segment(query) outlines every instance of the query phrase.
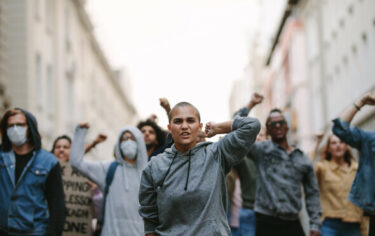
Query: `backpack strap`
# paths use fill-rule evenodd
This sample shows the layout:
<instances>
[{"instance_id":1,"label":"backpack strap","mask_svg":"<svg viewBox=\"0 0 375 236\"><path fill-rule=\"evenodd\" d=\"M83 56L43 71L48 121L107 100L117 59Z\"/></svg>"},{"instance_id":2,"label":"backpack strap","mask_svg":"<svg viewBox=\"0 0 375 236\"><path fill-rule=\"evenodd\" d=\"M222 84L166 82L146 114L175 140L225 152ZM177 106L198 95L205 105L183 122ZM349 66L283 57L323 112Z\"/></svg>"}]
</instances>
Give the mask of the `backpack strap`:
<instances>
[{"instance_id":1,"label":"backpack strap","mask_svg":"<svg viewBox=\"0 0 375 236\"><path fill-rule=\"evenodd\" d=\"M117 169L118 163L117 161L113 161L110 165L106 175L105 183L106 182L104 193L105 193L105 196L108 194L109 188L113 180L116 169Z\"/></svg>"},{"instance_id":2,"label":"backpack strap","mask_svg":"<svg viewBox=\"0 0 375 236\"><path fill-rule=\"evenodd\" d=\"M108 170L106 174L105 184L104 195L103 206L102 213L99 219L98 218L98 222L102 227L104 224L104 218L106 202L106 198L109 190L109 188L112 183L114 176L116 170L118 166L118 162L116 161L115 161L111 163Z\"/></svg>"}]
</instances>

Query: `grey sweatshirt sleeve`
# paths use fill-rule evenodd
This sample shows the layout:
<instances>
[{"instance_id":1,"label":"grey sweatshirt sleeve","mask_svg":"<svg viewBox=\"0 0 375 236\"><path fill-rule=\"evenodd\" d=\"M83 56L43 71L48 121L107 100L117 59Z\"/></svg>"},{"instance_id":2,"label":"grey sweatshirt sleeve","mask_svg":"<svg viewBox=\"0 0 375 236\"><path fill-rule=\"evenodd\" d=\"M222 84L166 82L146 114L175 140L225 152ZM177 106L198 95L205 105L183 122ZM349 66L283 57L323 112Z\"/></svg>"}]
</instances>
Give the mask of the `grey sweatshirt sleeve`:
<instances>
[{"instance_id":1,"label":"grey sweatshirt sleeve","mask_svg":"<svg viewBox=\"0 0 375 236\"><path fill-rule=\"evenodd\" d=\"M244 158L252 144L255 142L256 137L259 132L261 127L259 122L257 118L243 117L236 117L233 121L232 127L232 131L223 138L216 143L216 147L218 152L221 159L222 166L226 173L228 173L232 166L238 163L242 159Z\"/></svg>"},{"instance_id":2,"label":"grey sweatshirt sleeve","mask_svg":"<svg viewBox=\"0 0 375 236\"><path fill-rule=\"evenodd\" d=\"M70 162L71 166L75 168L81 172L94 182L99 185L99 187L103 190L105 186L105 178L107 170L109 165L105 163L101 162L95 161L84 160L83 155L84 157L84 152L85 146L84 142L88 129L86 128L81 128L77 125L75 132L73 140L71 147L70 156Z\"/></svg>"},{"instance_id":3,"label":"grey sweatshirt sleeve","mask_svg":"<svg viewBox=\"0 0 375 236\"><path fill-rule=\"evenodd\" d=\"M305 194L306 208L309 216L310 222L310 230L319 231L320 233L321 223L321 217L322 211L320 201L320 197L319 190L316 178L315 176L313 164L311 160L310 159L310 163L308 171L304 177L303 181L303 185ZM309 157L305 157L309 159Z\"/></svg>"},{"instance_id":4,"label":"grey sweatshirt sleeve","mask_svg":"<svg viewBox=\"0 0 375 236\"><path fill-rule=\"evenodd\" d=\"M243 117L247 117L250 111L250 109L246 107L244 107L242 108L233 114L233 119L237 117L238 116Z\"/></svg>"},{"instance_id":5,"label":"grey sweatshirt sleeve","mask_svg":"<svg viewBox=\"0 0 375 236\"><path fill-rule=\"evenodd\" d=\"M246 157L251 159L255 162L259 161L258 160L259 153L260 153L262 149L261 146L261 142L254 142L256 143L252 144L246 156Z\"/></svg>"},{"instance_id":6,"label":"grey sweatshirt sleeve","mask_svg":"<svg viewBox=\"0 0 375 236\"><path fill-rule=\"evenodd\" d=\"M140 216L143 218L144 224L144 228L145 234L150 233L154 233L156 228L159 223L158 218L157 195L154 185L152 174L151 161L147 167L143 170L140 187L139 194L139 201L140 205L139 212Z\"/></svg>"}]
</instances>

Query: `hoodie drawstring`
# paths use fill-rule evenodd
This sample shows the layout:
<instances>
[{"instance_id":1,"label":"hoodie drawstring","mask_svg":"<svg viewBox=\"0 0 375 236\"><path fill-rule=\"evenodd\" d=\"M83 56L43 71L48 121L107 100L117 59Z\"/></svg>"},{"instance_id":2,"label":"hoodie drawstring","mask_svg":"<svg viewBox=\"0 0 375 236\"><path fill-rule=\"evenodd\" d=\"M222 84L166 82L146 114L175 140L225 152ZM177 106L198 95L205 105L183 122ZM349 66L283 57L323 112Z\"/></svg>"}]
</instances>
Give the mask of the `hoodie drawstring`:
<instances>
[{"instance_id":1,"label":"hoodie drawstring","mask_svg":"<svg viewBox=\"0 0 375 236\"><path fill-rule=\"evenodd\" d=\"M174 161L176 156L177 156L177 152L176 151L175 155L174 155L172 160L164 177L160 185L158 186L162 187L167 176L169 172Z\"/></svg>"},{"instance_id":2,"label":"hoodie drawstring","mask_svg":"<svg viewBox=\"0 0 375 236\"><path fill-rule=\"evenodd\" d=\"M125 165L124 165L122 173L123 175L123 179L125 179L125 185L124 183L125 187L125 191L128 191L129 189L129 185L127 175L127 171L125 167Z\"/></svg>"},{"instance_id":3,"label":"hoodie drawstring","mask_svg":"<svg viewBox=\"0 0 375 236\"><path fill-rule=\"evenodd\" d=\"M184 190L186 191L187 189L189 178L190 171L191 159L191 151L189 151L188 167L188 171L186 181Z\"/></svg>"}]
</instances>

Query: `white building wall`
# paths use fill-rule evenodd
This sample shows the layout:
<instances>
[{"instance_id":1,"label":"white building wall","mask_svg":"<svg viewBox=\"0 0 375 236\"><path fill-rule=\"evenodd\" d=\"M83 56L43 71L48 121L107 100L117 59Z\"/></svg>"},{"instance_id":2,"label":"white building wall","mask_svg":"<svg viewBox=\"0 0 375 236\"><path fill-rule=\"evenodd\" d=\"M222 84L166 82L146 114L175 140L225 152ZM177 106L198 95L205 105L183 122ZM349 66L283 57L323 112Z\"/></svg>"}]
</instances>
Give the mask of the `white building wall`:
<instances>
[{"instance_id":1,"label":"white building wall","mask_svg":"<svg viewBox=\"0 0 375 236\"><path fill-rule=\"evenodd\" d=\"M21 107L27 107L27 97L30 95L26 88L28 87L28 80L25 78L28 73L28 69L26 56L27 54L26 49L27 41L26 34L27 36L26 27L26 4L21 1L8 1L8 30L6 35L8 47L8 90L11 97L12 102L12 106L15 106L16 104ZM22 70L19 68L23 68ZM16 29L18 30L11 30Z\"/></svg>"},{"instance_id":2,"label":"white building wall","mask_svg":"<svg viewBox=\"0 0 375 236\"><path fill-rule=\"evenodd\" d=\"M289 51L289 55L290 75L292 90L292 98L291 102L293 111L295 115L296 135L296 142L303 150L308 151L312 150L314 145L311 124L311 117L312 113L310 108L312 98L309 92L309 86L307 74L306 55L306 45L305 41L304 32L302 28L294 34Z\"/></svg>"},{"instance_id":3,"label":"white building wall","mask_svg":"<svg viewBox=\"0 0 375 236\"><path fill-rule=\"evenodd\" d=\"M330 132L332 119L338 117L345 107L349 105L362 94L368 91L375 91L375 0L300 0L288 20L293 19L302 23L303 29L292 34L290 43L285 43L283 39L288 28L288 21L284 26L283 31L273 55L270 67L256 67L257 74L267 73L262 76L265 99L263 106L268 110L274 107L287 108L289 103L291 105L286 112L287 118L294 120L291 133L295 132L290 140L297 143L306 152L312 151L314 143L314 134L320 131L326 131ZM373 107L364 107L356 117L353 123L369 130L374 130L375 114ZM304 222L305 230L308 230L308 222L305 213ZM289 78L292 84L288 84L286 69L289 69ZM261 9L264 15L272 9ZM265 39L265 35L258 35L259 38ZM285 64L283 60L289 60L289 64ZM269 42L260 42L267 45ZM258 25L263 26L264 21ZM260 58L257 54L255 59ZM295 124L297 129L293 130Z\"/></svg>"},{"instance_id":4,"label":"white building wall","mask_svg":"<svg viewBox=\"0 0 375 236\"><path fill-rule=\"evenodd\" d=\"M6 33L7 20L6 15L6 1L2 0L0 0L0 83L5 84L6 70L6 61L7 53L5 33Z\"/></svg>"},{"instance_id":5,"label":"white building wall","mask_svg":"<svg viewBox=\"0 0 375 236\"><path fill-rule=\"evenodd\" d=\"M301 9L301 17L306 24L306 37L308 42L307 52L308 56L307 58L310 78L312 86L312 93L315 100L313 105L314 115L313 123L315 131L329 129L330 120L338 116L343 110L347 106L364 93L375 89L375 45L375 2L371 0L347 0L343 1L335 0L323 0L321 1L307 1ZM327 115L326 119L323 115L322 106L318 106L321 101L326 104ZM315 37L321 30L323 41L319 42ZM326 87L326 100L322 93L323 91L322 87ZM318 25L318 15L321 14L321 20L322 24ZM319 60L325 61L323 66L319 65ZM319 46L320 42L322 50L316 50ZM321 80L316 78L323 76ZM321 84L317 86L316 82ZM319 73L321 69L323 73Z\"/></svg>"},{"instance_id":6,"label":"white building wall","mask_svg":"<svg viewBox=\"0 0 375 236\"><path fill-rule=\"evenodd\" d=\"M100 132L108 134L108 141L99 147L96 156L100 158L112 158L113 147L117 138L117 133L120 128L130 124L134 125L138 116L133 105L120 88L118 81L109 65L93 35L92 26L82 4L85 1L71 0L8 0L10 10L9 14L11 19L9 37L12 42L9 46L10 52L10 93L14 106L26 108L36 115L43 138L43 144L46 149L50 149L54 138L62 134L73 135L74 127L80 122L89 122L91 126L88 139L90 141Z\"/></svg>"},{"instance_id":7,"label":"white building wall","mask_svg":"<svg viewBox=\"0 0 375 236\"><path fill-rule=\"evenodd\" d=\"M7 89L8 81L8 55L7 40L6 36L8 24L7 21L7 1L5 0L0 0L0 113L3 113L9 106L11 101L10 100L7 94L8 92L8 87Z\"/></svg>"}]
</instances>

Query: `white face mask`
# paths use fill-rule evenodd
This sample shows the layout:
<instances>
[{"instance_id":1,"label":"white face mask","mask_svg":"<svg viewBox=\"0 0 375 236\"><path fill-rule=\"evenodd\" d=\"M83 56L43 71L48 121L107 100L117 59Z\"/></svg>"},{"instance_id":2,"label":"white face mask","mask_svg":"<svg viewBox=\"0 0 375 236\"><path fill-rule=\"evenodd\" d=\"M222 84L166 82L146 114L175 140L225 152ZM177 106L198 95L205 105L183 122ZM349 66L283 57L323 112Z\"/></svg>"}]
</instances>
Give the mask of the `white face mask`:
<instances>
[{"instance_id":1,"label":"white face mask","mask_svg":"<svg viewBox=\"0 0 375 236\"><path fill-rule=\"evenodd\" d=\"M7 133L8 137L13 145L18 146L20 146L24 144L27 140L26 133L27 127L24 127L15 125L7 129Z\"/></svg>"},{"instance_id":2,"label":"white face mask","mask_svg":"<svg viewBox=\"0 0 375 236\"><path fill-rule=\"evenodd\" d=\"M135 141L131 140L128 140L121 142L120 147L123 155L127 158L131 160L134 160L136 158L137 152L137 143Z\"/></svg>"}]
</instances>

